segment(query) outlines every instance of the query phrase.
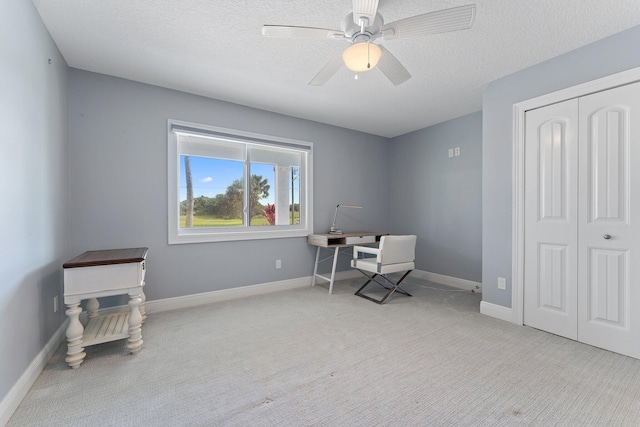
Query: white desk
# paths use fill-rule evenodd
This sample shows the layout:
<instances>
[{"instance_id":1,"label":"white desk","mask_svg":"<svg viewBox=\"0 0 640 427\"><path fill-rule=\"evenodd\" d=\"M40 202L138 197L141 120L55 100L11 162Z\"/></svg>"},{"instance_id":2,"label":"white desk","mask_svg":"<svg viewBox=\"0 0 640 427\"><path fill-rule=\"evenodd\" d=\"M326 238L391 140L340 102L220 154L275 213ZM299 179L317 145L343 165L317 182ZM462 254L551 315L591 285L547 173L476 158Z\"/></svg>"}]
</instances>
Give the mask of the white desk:
<instances>
[{"instance_id":1,"label":"white desk","mask_svg":"<svg viewBox=\"0 0 640 427\"><path fill-rule=\"evenodd\" d=\"M389 233L367 232L350 232L352 233L334 234L313 234L308 236L308 244L317 246L316 256L312 282L312 286L315 286L316 278L320 278L329 282L329 294L332 294L338 257L341 248L350 247L357 245L377 244L380 240L380 237ZM319 263L327 260L333 258L333 263L330 278L318 273L318 267ZM333 254L321 260L320 253L322 249L332 250Z\"/></svg>"},{"instance_id":2,"label":"white desk","mask_svg":"<svg viewBox=\"0 0 640 427\"><path fill-rule=\"evenodd\" d=\"M132 354L137 354L143 345L141 329L145 317L143 288L146 269L145 262L148 248L133 248L85 252L64 264L64 301L67 306L66 314L69 318L69 325L66 332L68 347L66 361L71 368L77 368L83 361L86 355L83 347L127 338L127 347ZM126 312L98 315L99 304L97 298L128 293L130 310ZM85 329L78 317L82 311L80 304L83 299L90 299L87 303L88 324Z\"/></svg>"}]
</instances>

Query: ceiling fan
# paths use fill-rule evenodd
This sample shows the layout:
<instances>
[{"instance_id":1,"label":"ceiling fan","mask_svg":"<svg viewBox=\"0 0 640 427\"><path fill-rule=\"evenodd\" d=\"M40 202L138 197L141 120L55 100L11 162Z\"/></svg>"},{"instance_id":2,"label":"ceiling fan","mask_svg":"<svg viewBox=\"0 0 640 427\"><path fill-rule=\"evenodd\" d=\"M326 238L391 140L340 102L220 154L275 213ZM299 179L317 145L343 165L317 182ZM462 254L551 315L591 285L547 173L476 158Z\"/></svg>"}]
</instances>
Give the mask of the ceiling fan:
<instances>
[{"instance_id":1,"label":"ceiling fan","mask_svg":"<svg viewBox=\"0 0 640 427\"><path fill-rule=\"evenodd\" d=\"M429 35L472 28L476 8L474 4L440 10L415 16L384 24L383 18L378 11L379 0L352 0L353 12L347 15L343 21L340 30L298 26L264 25L262 29L262 36L280 38L302 38L344 40L352 43L344 52L330 60L308 84L318 86L325 84L341 67L343 63L350 69L357 72L365 72L377 66L394 85L398 85L411 78L410 72L383 46L372 43L381 36L386 40L423 35Z\"/></svg>"}]
</instances>

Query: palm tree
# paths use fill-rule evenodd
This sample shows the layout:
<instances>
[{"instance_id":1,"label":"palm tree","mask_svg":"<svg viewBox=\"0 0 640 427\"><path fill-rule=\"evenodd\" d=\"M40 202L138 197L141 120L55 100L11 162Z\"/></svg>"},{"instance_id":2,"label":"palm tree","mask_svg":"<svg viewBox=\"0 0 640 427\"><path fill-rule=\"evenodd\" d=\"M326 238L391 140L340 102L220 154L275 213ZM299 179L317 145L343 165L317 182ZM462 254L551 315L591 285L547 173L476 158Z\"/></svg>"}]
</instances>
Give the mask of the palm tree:
<instances>
[{"instance_id":1,"label":"palm tree","mask_svg":"<svg viewBox=\"0 0 640 427\"><path fill-rule=\"evenodd\" d=\"M268 179L264 179L259 175L252 175L251 178L250 201L250 211L252 214L252 216L261 214L262 208L258 204L259 200L265 198L269 196L270 185L268 183Z\"/></svg>"},{"instance_id":2,"label":"palm tree","mask_svg":"<svg viewBox=\"0 0 640 427\"><path fill-rule=\"evenodd\" d=\"M190 160L189 156L184 156L184 163L186 179L187 198L186 201L186 209L185 228L193 228L193 223L194 203L193 190L192 177L190 165Z\"/></svg>"},{"instance_id":3,"label":"palm tree","mask_svg":"<svg viewBox=\"0 0 640 427\"><path fill-rule=\"evenodd\" d=\"M268 197L269 195L270 186L267 179L263 179L260 175L252 175L250 180L251 184L249 196L249 209L250 217L257 215L261 215L262 209L258 203L260 199ZM226 210L228 216L235 217L242 217L243 198L244 188L242 179L234 181L231 185L227 187L226 194Z\"/></svg>"}]
</instances>

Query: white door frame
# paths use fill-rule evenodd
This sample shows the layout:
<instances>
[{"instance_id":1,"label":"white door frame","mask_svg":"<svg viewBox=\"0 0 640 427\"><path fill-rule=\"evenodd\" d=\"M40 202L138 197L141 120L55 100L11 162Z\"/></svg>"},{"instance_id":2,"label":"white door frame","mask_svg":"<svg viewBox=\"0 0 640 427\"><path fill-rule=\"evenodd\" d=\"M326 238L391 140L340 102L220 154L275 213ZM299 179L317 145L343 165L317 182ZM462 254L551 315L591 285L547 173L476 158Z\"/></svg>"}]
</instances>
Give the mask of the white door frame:
<instances>
[{"instance_id":1,"label":"white door frame","mask_svg":"<svg viewBox=\"0 0 640 427\"><path fill-rule=\"evenodd\" d=\"M525 115L526 111L616 87L640 81L640 67L638 67L602 78L544 95L518 103L513 105L513 139L512 162L512 306L512 322L519 325L523 325L524 309L524 193L524 173Z\"/></svg>"}]
</instances>

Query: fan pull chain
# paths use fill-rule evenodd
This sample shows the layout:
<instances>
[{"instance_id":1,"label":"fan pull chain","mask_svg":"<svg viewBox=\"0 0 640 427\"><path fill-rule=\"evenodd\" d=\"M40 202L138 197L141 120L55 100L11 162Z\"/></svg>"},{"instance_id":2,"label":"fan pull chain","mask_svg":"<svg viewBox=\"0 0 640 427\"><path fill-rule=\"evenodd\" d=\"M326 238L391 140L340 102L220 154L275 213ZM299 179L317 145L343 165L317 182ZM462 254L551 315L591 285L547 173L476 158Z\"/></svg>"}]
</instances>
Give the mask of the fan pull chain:
<instances>
[{"instance_id":1,"label":"fan pull chain","mask_svg":"<svg viewBox=\"0 0 640 427\"><path fill-rule=\"evenodd\" d=\"M368 22L369 21L364 18L360 18L359 20L360 24L360 33L364 35L365 29L365 22L368 23ZM371 68L370 61L370 53L369 46L370 40L367 40L367 68L369 69Z\"/></svg>"}]
</instances>

